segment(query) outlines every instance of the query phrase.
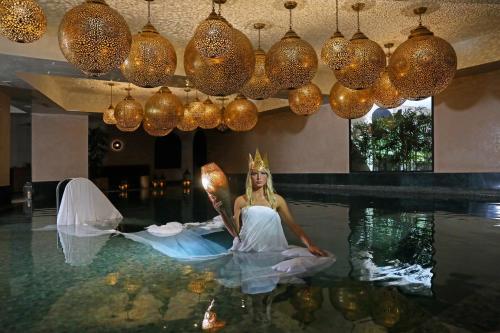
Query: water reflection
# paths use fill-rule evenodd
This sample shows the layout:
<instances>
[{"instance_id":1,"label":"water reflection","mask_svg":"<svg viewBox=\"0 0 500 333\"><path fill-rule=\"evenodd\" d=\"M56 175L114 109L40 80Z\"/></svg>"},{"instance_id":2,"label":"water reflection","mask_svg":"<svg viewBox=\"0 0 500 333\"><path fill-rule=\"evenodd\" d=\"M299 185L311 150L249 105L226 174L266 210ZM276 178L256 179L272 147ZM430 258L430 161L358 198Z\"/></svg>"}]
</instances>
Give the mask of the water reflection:
<instances>
[{"instance_id":1,"label":"water reflection","mask_svg":"<svg viewBox=\"0 0 500 333\"><path fill-rule=\"evenodd\" d=\"M375 208L363 208L350 209L349 216L349 224L351 231L349 238L351 270L350 276L361 281L378 281L384 285L394 285L409 293L429 296L432 295L432 270L434 266L433 255L434 251L433 244L433 235L434 217L432 213L393 212Z\"/></svg>"}]
</instances>

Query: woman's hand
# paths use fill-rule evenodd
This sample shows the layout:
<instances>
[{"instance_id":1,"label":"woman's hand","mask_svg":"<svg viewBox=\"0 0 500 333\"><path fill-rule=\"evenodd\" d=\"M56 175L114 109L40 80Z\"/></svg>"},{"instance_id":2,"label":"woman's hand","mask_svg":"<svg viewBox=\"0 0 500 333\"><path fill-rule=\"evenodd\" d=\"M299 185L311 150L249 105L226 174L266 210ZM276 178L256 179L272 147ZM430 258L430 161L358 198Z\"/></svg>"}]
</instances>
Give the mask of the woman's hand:
<instances>
[{"instance_id":1,"label":"woman's hand","mask_svg":"<svg viewBox=\"0 0 500 333\"><path fill-rule=\"evenodd\" d=\"M309 252L317 256L328 256L328 254L324 251L318 247L312 244L308 246L308 248Z\"/></svg>"}]
</instances>

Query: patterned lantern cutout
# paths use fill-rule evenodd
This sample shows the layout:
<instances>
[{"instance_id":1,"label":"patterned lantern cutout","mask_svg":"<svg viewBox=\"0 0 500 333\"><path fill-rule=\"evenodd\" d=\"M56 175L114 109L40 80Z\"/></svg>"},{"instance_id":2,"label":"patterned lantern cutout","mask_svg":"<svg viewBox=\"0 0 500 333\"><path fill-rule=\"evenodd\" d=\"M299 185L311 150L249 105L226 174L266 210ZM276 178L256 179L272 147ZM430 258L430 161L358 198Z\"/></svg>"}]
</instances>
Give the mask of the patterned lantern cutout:
<instances>
[{"instance_id":1,"label":"patterned lantern cutout","mask_svg":"<svg viewBox=\"0 0 500 333\"><path fill-rule=\"evenodd\" d=\"M59 27L59 45L63 54L68 61L86 74L92 76L98 76L107 73L120 66L129 54L132 39L130 31L124 18L116 11L108 6L104 0L87 0L86 2L68 11L64 16Z\"/></svg>"},{"instance_id":2,"label":"patterned lantern cutout","mask_svg":"<svg viewBox=\"0 0 500 333\"><path fill-rule=\"evenodd\" d=\"M0 34L12 41L19 43L31 43L41 38L47 30L47 22L45 14L43 10L35 0L2 0L0 3Z\"/></svg>"},{"instance_id":3,"label":"patterned lantern cutout","mask_svg":"<svg viewBox=\"0 0 500 333\"><path fill-rule=\"evenodd\" d=\"M126 88L127 92L125 99L118 103L115 108L115 114L116 124L117 128L121 131L130 132L137 130L141 124L143 119L144 113L143 109L140 103L133 98L130 94L131 88Z\"/></svg>"},{"instance_id":4,"label":"patterned lantern cutout","mask_svg":"<svg viewBox=\"0 0 500 333\"><path fill-rule=\"evenodd\" d=\"M371 109L373 105L373 98L370 89L354 90L343 86L337 81L333 86L330 93L329 100L332 110L335 113L340 117L346 119L354 119L359 118L367 114Z\"/></svg>"},{"instance_id":5,"label":"patterned lantern cutout","mask_svg":"<svg viewBox=\"0 0 500 333\"><path fill-rule=\"evenodd\" d=\"M151 88L164 85L174 75L177 64L177 58L175 50L169 40L160 35L150 21L151 16L150 11L150 3L154 0L146 0L148 3L148 22L139 33L133 36L130 52L128 56L120 67L123 74L128 81L140 87Z\"/></svg>"},{"instance_id":6,"label":"patterned lantern cutout","mask_svg":"<svg viewBox=\"0 0 500 333\"><path fill-rule=\"evenodd\" d=\"M376 104L380 107L390 109L395 108L403 104L406 101L392 83L389 77L387 67L371 88L375 104ZM391 54L390 49L393 45L392 43L388 43L384 45L388 50L387 58L390 59Z\"/></svg>"},{"instance_id":7,"label":"patterned lantern cutout","mask_svg":"<svg viewBox=\"0 0 500 333\"><path fill-rule=\"evenodd\" d=\"M338 0L336 0L336 30L334 34L324 43L321 53L321 57L323 61L330 69L334 70L338 70L347 65L350 61L352 57L352 48L349 47L350 43L339 30L338 7Z\"/></svg>"},{"instance_id":8,"label":"patterned lantern cutout","mask_svg":"<svg viewBox=\"0 0 500 333\"><path fill-rule=\"evenodd\" d=\"M334 71L337 79L344 86L351 89L364 89L370 87L380 76L386 64L385 54L382 48L375 42L367 38L359 29L359 13L365 6L361 3L357 3L351 7L357 12L358 22L358 30L351 39L349 47L352 53L352 57L347 65Z\"/></svg>"},{"instance_id":9,"label":"patterned lantern cutout","mask_svg":"<svg viewBox=\"0 0 500 333\"><path fill-rule=\"evenodd\" d=\"M414 11L420 18L418 27L412 30L408 40L399 45L391 57L388 69L389 76L391 81L404 98L415 100L419 100L442 92L449 84L455 75L457 68L457 58L456 53L452 46L445 40L436 36L428 29L422 25L421 15L426 12L427 7L420 7Z\"/></svg>"},{"instance_id":10,"label":"patterned lantern cutout","mask_svg":"<svg viewBox=\"0 0 500 333\"><path fill-rule=\"evenodd\" d=\"M220 108L215 104L212 101L208 96L207 99L203 102L204 106L204 110L199 119L199 127L206 129L212 129L217 127L221 123L222 117Z\"/></svg>"},{"instance_id":11,"label":"patterned lantern cutout","mask_svg":"<svg viewBox=\"0 0 500 333\"><path fill-rule=\"evenodd\" d=\"M291 11L298 5L295 1L286 1L285 6L290 12L290 23L289 30L281 40L272 46L267 55L265 65L266 73L270 80L279 87L285 89L293 89L304 85L310 82L315 75L318 67L318 59L315 50L309 43L301 39L292 29Z\"/></svg>"},{"instance_id":12,"label":"patterned lantern cutout","mask_svg":"<svg viewBox=\"0 0 500 333\"><path fill-rule=\"evenodd\" d=\"M178 97L171 92L169 88L165 86L159 89L159 91L152 96L146 103L145 108L144 120L150 124L155 128L163 130L166 130L175 128L183 118L184 108Z\"/></svg>"},{"instance_id":13,"label":"patterned lantern cutout","mask_svg":"<svg viewBox=\"0 0 500 333\"><path fill-rule=\"evenodd\" d=\"M231 130L236 131L249 131L253 129L256 125L258 120L258 111L256 105L252 102L242 95L238 95L231 103L229 103L224 113L224 119L225 123Z\"/></svg>"},{"instance_id":14,"label":"patterned lantern cutout","mask_svg":"<svg viewBox=\"0 0 500 333\"><path fill-rule=\"evenodd\" d=\"M107 83L110 87L110 104L108 108L103 112L103 121L105 124L112 125L116 125L116 120L114 114L115 110L113 104L113 89L114 83Z\"/></svg>"},{"instance_id":15,"label":"patterned lantern cutout","mask_svg":"<svg viewBox=\"0 0 500 333\"><path fill-rule=\"evenodd\" d=\"M289 104L291 111L298 115L310 115L314 113L320 109L322 100L322 95L321 91L317 85L310 83L306 85L296 89L290 91L288 96Z\"/></svg>"}]
</instances>

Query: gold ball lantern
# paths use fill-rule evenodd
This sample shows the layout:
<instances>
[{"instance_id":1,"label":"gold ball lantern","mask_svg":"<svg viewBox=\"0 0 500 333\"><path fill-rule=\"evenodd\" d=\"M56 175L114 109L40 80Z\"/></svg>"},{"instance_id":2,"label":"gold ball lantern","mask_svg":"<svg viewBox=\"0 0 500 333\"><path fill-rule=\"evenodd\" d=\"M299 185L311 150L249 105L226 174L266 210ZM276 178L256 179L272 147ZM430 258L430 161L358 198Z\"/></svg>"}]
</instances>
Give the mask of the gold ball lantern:
<instances>
[{"instance_id":1,"label":"gold ball lantern","mask_svg":"<svg viewBox=\"0 0 500 333\"><path fill-rule=\"evenodd\" d=\"M254 52L255 56L255 68L252 77L245 84L239 92L249 98L256 100L262 100L271 97L277 93L280 89L277 85L273 84L267 75L265 70L265 66L266 54L260 47L260 34L261 30L265 27L265 24L261 23L254 24L254 28L258 30L259 34L259 38L258 47Z\"/></svg>"},{"instance_id":2,"label":"gold ball lantern","mask_svg":"<svg viewBox=\"0 0 500 333\"><path fill-rule=\"evenodd\" d=\"M255 67L255 57L250 40L239 30L233 28L233 38L235 46L234 52L230 52L224 58L208 59L204 59L197 51L193 39L188 44L185 51L185 70L188 77L198 90L210 96L226 96L238 92L251 77Z\"/></svg>"},{"instance_id":3,"label":"gold ball lantern","mask_svg":"<svg viewBox=\"0 0 500 333\"><path fill-rule=\"evenodd\" d=\"M338 82L336 82L333 86L330 93L329 100L332 110L340 117L346 119L354 119L359 118L367 114L373 106L373 99L371 89L356 90L345 87Z\"/></svg>"},{"instance_id":4,"label":"gold ball lantern","mask_svg":"<svg viewBox=\"0 0 500 333\"><path fill-rule=\"evenodd\" d=\"M198 126L198 123L195 116L194 112L196 112L191 103L184 105L184 115L181 121L178 123L177 128L182 131L191 131L195 130Z\"/></svg>"},{"instance_id":5,"label":"gold ball lantern","mask_svg":"<svg viewBox=\"0 0 500 333\"><path fill-rule=\"evenodd\" d=\"M108 108L103 112L103 121L105 124L112 125L116 125L116 120L114 115L115 109L113 105L113 89L114 83L108 83L106 84L110 86L110 104Z\"/></svg>"},{"instance_id":6,"label":"gold ball lantern","mask_svg":"<svg viewBox=\"0 0 500 333\"><path fill-rule=\"evenodd\" d=\"M171 92L167 86L161 88L146 102L144 118L156 128L165 130L175 128L182 119L184 111L182 103L178 97Z\"/></svg>"},{"instance_id":7,"label":"gold ball lantern","mask_svg":"<svg viewBox=\"0 0 500 333\"><path fill-rule=\"evenodd\" d=\"M127 132L131 132L137 130L141 124L143 119L144 113L143 109L140 103L133 98L130 94L130 88L127 88L127 95L124 100L118 103L115 108L115 118L117 122L116 126L119 130Z\"/></svg>"},{"instance_id":8,"label":"gold ball lantern","mask_svg":"<svg viewBox=\"0 0 500 333\"><path fill-rule=\"evenodd\" d=\"M392 83L389 77L387 67L371 88L375 104L383 108L390 109L395 108L403 104L406 101ZM388 58L390 58L390 48L395 44L391 43L383 45L389 49Z\"/></svg>"},{"instance_id":9,"label":"gold ball lantern","mask_svg":"<svg viewBox=\"0 0 500 333\"><path fill-rule=\"evenodd\" d=\"M281 88L288 89L293 89L304 85L310 82L315 75L318 67L318 60L317 55L313 47L306 41L301 39L292 29L290 15L290 29L281 40L273 45L267 54L265 66L267 75L274 84ZM291 11L296 5L296 1L287 1L284 6Z\"/></svg>"},{"instance_id":10,"label":"gold ball lantern","mask_svg":"<svg viewBox=\"0 0 500 333\"><path fill-rule=\"evenodd\" d=\"M334 70L338 70L345 66L349 63L352 56L352 49L349 47L350 43L339 30L338 7L338 0L336 0L336 31L324 44L321 51L321 57L323 61L330 69Z\"/></svg>"},{"instance_id":11,"label":"gold ball lantern","mask_svg":"<svg viewBox=\"0 0 500 333\"><path fill-rule=\"evenodd\" d=\"M31 43L41 38L47 30L47 22L45 14L43 10L35 0L2 0L0 3L0 34L12 41L19 43Z\"/></svg>"},{"instance_id":12,"label":"gold ball lantern","mask_svg":"<svg viewBox=\"0 0 500 333\"><path fill-rule=\"evenodd\" d=\"M220 124L222 117L220 108L216 104L215 105L209 97L203 102L204 106L204 110L199 119L199 127L206 129L211 129L216 128Z\"/></svg>"},{"instance_id":13,"label":"gold ball lantern","mask_svg":"<svg viewBox=\"0 0 500 333\"><path fill-rule=\"evenodd\" d=\"M213 6L211 14L196 28L193 38L196 50L199 52L202 57L209 58L221 58L234 51L235 45L233 39L233 30L229 23L215 12L215 8Z\"/></svg>"},{"instance_id":14,"label":"gold ball lantern","mask_svg":"<svg viewBox=\"0 0 500 333\"><path fill-rule=\"evenodd\" d=\"M171 43L167 39L160 35L153 25L149 23L145 25L141 32L133 36L132 45L128 56L121 66L121 71L126 79L136 85L141 87L150 88L157 87L166 84L169 79L174 75L177 64L177 58L175 50Z\"/></svg>"},{"instance_id":15,"label":"gold ball lantern","mask_svg":"<svg viewBox=\"0 0 500 333\"><path fill-rule=\"evenodd\" d=\"M68 11L64 16L59 27L59 45L63 54L68 61L87 75L96 76L102 75L120 66L129 54L132 39L130 31L124 18L115 10L109 7L104 0L87 0L86 2Z\"/></svg>"},{"instance_id":16,"label":"gold ball lantern","mask_svg":"<svg viewBox=\"0 0 500 333\"><path fill-rule=\"evenodd\" d=\"M318 111L321 105L322 100L322 96L321 91L318 86L312 83L306 85L296 89L290 91L288 96L289 104L291 111L298 115L310 115Z\"/></svg>"},{"instance_id":17,"label":"gold ball lantern","mask_svg":"<svg viewBox=\"0 0 500 333\"><path fill-rule=\"evenodd\" d=\"M258 119L258 111L256 105L252 102L242 95L238 95L231 103L229 103L224 113L224 122L231 130L236 131L249 131L255 127L257 123Z\"/></svg>"},{"instance_id":18,"label":"gold ball lantern","mask_svg":"<svg viewBox=\"0 0 500 333\"><path fill-rule=\"evenodd\" d=\"M404 98L416 100L435 95L443 91L449 84L452 80L457 70L457 58L456 53L452 46L445 40L436 36L427 28L420 24L416 29L412 30L408 40L402 43L395 51L390 60L388 69L389 75L391 81ZM421 15L427 10L423 7L415 9L415 13Z\"/></svg>"},{"instance_id":19,"label":"gold ball lantern","mask_svg":"<svg viewBox=\"0 0 500 333\"><path fill-rule=\"evenodd\" d=\"M386 65L386 58L383 49L375 42L367 38L359 29L359 13L365 6L361 3L357 3L351 7L357 12L358 18L358 30L351 39L349 47L352 53L352 57L347 65L334 71L337 79L344 86L351 89L364 89L370 87L380 76Z\"/></svg>"},{"instance_id":20,"label":"gold ball lantern","mask_svg":"<svg viewBox=\"0 0 500 333\"><path fill-rule=\"evenodd\" d=\"M172 132L173 128L159 128L154 125L150 120L144 119L143 124L143 128L145 132L152 136L159 137L165 136Z\"/></svg>"}]
</instances>

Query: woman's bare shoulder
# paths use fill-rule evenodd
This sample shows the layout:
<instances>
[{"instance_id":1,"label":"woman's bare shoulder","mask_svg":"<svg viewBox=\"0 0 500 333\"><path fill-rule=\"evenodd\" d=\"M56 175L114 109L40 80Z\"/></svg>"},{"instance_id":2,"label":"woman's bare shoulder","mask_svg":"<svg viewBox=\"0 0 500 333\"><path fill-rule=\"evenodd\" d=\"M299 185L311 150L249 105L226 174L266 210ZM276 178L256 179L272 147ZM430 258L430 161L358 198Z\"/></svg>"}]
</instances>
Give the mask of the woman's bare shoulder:
<instances>
[{"instance_id":1,"label":"woman's bare shoulder","mask_svg":"<svg viewBox=\"0 0 500 333\"><path fill-rule=\"evenodd\" d=\"M240 207L244 206L246 203L247 202L246 195L242 195L238 196L235 200L235 205L239 206Z\"/></svg>"}]
</instances>

